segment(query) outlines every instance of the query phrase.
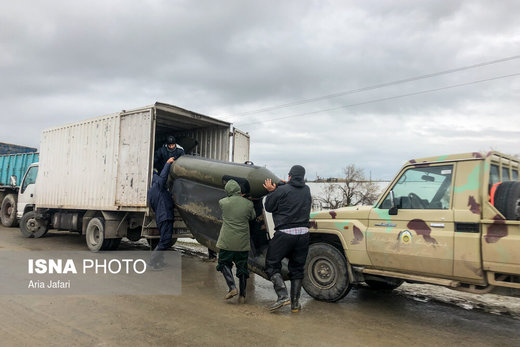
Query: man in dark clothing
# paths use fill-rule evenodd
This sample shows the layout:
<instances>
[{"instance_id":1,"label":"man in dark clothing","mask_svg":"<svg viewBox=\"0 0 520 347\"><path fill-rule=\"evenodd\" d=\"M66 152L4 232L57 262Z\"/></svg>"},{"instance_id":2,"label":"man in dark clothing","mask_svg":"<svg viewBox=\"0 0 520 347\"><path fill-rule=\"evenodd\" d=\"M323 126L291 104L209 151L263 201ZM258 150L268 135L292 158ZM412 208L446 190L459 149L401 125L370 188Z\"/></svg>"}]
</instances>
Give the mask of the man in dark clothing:
<instances>
[{"instance_id":1,"label":"man in dark clothing","mask_svg":"<svg viewBox=\"0 0 520 347\"><path fill-rule=\"evenodd\" d=\"M176 144L176 140L174 136L168 136L166 143L155 152L154 161L154 168L161 172L165 164L170 157L176 160L181 156L185 154L184 149Z\"/></svg>"},{"instance_id":2,"label":"man in dark clothing","mask_svg":"<svg viewBox=\"0 0 520 347\"><path fill-rule=\"evenodd\" d=\"M305 169L299 165L295 165L290 170L288 183L277 186L269 179L265 180L264 187L270 192L265 199L265 210L272 213L276 231L272 240L270 240L266 258L265 272L273 283L278 299L269 309L274 310L291 303L291 311L296 312L300 311L299 299L301 291L302 280L304 276L304 267L308 251L309 237L308 231L309 223L309 218L312 201L310 190L304 181ZM289 302L287 290L281 274L281 261L286 257L290 258L288 265L291 284L291 298Z\"/></svg>"},{"instance_id":3,"label":"man in dark clothing","mask_svg":"<svg viewBox=\"0 0 520 347\"><path fill-rule=\"evenodd\" d=\"M174 214L173 210L174 206L173 200L171 195L168 191L166 185L167 180L173 158L168 158L159 176L154 170L152 185L148 192L148 200L151 207L155 213L156 222L157 226L160 231L160 241L152 253L150 260L150 266L156 269L161 267L164 265L162 252L172 246L173 224Z\"/></svg>"}]
</instances>

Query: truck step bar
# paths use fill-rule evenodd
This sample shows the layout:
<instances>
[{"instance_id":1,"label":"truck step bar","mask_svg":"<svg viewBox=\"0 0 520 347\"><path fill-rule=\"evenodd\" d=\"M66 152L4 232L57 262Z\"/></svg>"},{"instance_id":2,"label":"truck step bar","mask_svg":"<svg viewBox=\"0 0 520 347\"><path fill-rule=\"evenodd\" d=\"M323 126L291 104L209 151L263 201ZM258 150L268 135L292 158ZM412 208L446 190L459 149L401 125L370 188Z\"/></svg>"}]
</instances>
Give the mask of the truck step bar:
<instances>
[{"instance_id":1,"label":"truck step bar","mask_svg":"<svg viewBox=\"0 0 520 347\"><path fill-rule=\"evenodd\" d=\"M487 279L490 285L491 284L497 286L520 289L520 283L516 282L512 282L506 281L505 280L510 278L514 275L498 274L500 273L491 272L487 272ZM516 276L517 281L518 280L518 276Z\"/></svg>"},{"instance_id":2,"label":"truck step bar","mask_svg":"<svg viewBox=\"0 0 520 347\"><path fill-rule=\"evenodd\" d=\"M459 281L456 281L444 279L429 277L414 275L382 270L370 269L365 268L361 270L363 273L388 277L399 278L410 281L414 281L439 285L456 288L461 285Z\"/></svg>"}]
</instances>

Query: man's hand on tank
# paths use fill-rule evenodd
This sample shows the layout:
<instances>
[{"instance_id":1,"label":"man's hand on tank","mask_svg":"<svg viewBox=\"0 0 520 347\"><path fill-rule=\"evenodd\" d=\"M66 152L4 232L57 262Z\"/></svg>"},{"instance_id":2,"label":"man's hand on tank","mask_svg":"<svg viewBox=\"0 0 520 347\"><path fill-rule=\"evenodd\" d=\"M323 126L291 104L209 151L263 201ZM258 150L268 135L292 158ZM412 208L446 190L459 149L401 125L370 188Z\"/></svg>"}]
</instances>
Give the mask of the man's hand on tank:
<instances>
[{"instance_id":1,"label":"man's hand on tank","mask_svg":"<svg viewBox=\"0 0 520 347\"><path fill-rule=\"evenodd\" d=\"M276 184L272 183L272 180L270 179L266 179L263 185L264 188L270 192L274 191L276 188Z\"/></svg>"},{"instance_id":2,"label":"man's hand on tank","mask_svg":"<svg viewBox=\"0 0 520 347\"><path fill-rule=\"evenodd\" d=\"M172 157L168 159L167 162L167 163L172 164L170 163L174 162L174 158Z\"/></svg>"}]
</instances>

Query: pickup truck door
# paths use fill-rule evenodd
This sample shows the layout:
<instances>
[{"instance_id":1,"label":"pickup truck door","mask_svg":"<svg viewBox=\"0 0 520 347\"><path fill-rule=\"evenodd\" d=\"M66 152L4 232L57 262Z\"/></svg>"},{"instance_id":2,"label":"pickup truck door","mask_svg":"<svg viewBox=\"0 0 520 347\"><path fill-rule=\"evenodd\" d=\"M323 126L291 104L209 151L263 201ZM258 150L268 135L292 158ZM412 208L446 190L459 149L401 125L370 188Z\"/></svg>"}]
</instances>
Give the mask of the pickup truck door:
<instances>
[{"instance_id":1,"label":"pickup truck door","mask_svg":"<svg viewBox=\"0 0 520 347\"><path fill-rule=\"evenodd\" d=\"M386 196L370 213L367 237L367 248L370 259L374 266L390 270L427 275L453 276L454 222L452 204L454 168L453 164L443 164L441 165L416 165L405 168L389 190ZM393 192L394 209L392 205L391 192Z\"/></svg>"}]
</instances>

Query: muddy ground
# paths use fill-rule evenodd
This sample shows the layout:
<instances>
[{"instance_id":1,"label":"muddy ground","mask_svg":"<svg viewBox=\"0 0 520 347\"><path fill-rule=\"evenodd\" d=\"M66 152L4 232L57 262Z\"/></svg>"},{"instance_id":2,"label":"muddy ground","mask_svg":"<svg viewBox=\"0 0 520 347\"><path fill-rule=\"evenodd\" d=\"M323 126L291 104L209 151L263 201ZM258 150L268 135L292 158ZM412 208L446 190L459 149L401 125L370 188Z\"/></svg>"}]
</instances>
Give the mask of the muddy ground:
<instances>
[{"instance_id":1,"label":"muddy ground","mask_svg":"<svg viewBox=\"0 0 520 347\"><path fill-rule=\"evenodd\" d=\"M130 345L134 346L149 345L294 345L314 346L347 345L357 346L428 345L465 345L470 346L505 345L520 345L519 298L464 294L433 286L405 285L393 292L382 293L362 287L353 289L347 297L335 304L315 301L304 293L302 299L303 311L294 315L286 308L276 313L270 313L266 308L275 297L269 282L253 274L249 283L247 304L239 305L235 300L223 301L226 288L220 274L215 271L215 264L203 261L202 249L190 244L178 244L170 251L182 253L182 294L163 296L80 295L68 296L0 295L0 337L2 346L39 345L82 345L97 346ZM0 228L0 250L85 250L84 241L78 235L62 232L50 232L47 237L39 239L23 239L17 228ZM122 245L122 249L135 249L148 252L143 245L127 242Z\"/></svg>"}]
</instances>

